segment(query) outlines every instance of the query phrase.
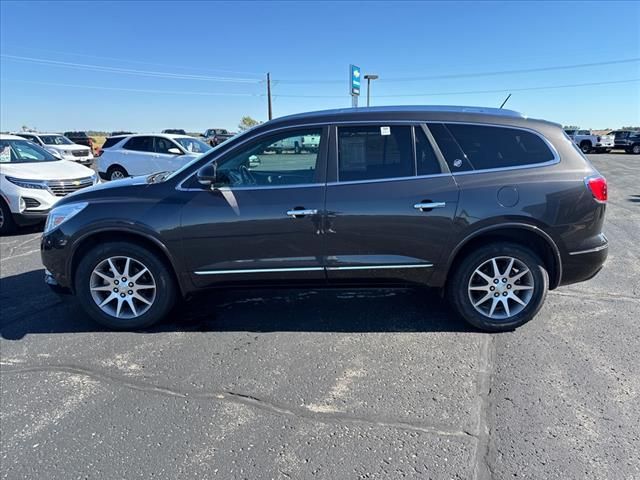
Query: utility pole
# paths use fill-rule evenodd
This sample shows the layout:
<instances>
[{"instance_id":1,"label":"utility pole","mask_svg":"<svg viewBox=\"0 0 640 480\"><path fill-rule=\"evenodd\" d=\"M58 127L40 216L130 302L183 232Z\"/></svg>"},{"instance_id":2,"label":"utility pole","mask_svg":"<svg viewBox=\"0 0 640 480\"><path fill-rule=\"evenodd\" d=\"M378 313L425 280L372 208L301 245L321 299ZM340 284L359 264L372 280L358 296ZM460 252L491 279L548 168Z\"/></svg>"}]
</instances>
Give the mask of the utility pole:
<instances>
[{"instance_id":1,"label":"utility pole","mask_svg":"<svg viewBox=\"0 0 640 480\"><path fill-rule=\"evenodd\" d=\"M270 74L268 71L267 76L267 88L268 108L268 120L272 120L272 106L271 87Z\"/></svg>"},{"instance_id":2,"label":"utility pole","mask_svg":"<svg viewBox=\"0 0 640 480\"><path fill-rule=\"evenodd\" d=\"M379 76L375 74L368 74L363 77L367 80L367 107L371 106L370 105L370 98L371 80L375 80L379 78Z\"/></svg>"}]
</instances>

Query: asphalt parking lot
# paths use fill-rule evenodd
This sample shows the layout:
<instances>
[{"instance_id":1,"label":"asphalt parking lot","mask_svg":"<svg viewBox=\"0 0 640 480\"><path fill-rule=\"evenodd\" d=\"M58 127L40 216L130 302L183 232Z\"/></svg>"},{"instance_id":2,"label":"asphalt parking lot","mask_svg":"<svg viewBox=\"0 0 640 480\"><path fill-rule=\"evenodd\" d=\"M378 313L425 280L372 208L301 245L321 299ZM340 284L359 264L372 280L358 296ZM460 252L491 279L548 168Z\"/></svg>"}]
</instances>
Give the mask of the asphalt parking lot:
<instances>
[{"instance_id":1,"label":"asphalt parking lot","mask_svg":"<svg viewBox=\"0 0 640 480\"><path fill-rule=\"evenodd\" d=\"M640 156L612 153L589 156L609 182L610 194L605 231L610 241L610 256L604 269L593 281L554 290L536 319L513 333L482 334L465 326L433 292L412 290L240 291L218 293L187 305L167 321L143 333L107 332L90 321L72 302L63 302L45 287L39 256L39 229L0 239L1 308L0 335L1 426L1 478L150 478L295 479L299 478L540 479L640 479Z\"/></svg>"}]
</instances>

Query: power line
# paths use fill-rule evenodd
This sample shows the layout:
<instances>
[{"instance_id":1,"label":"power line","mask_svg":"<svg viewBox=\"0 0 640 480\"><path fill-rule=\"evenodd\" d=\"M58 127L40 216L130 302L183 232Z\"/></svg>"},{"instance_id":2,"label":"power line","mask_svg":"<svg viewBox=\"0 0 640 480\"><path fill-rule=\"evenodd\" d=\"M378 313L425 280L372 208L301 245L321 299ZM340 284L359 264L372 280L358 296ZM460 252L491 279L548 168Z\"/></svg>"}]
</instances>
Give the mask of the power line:
<instances>
[{"instance_id":1,"label":"power line","mask_svg":"<svg viewBox=\"0 0 640 480\"><path fill-rule=\"evenodd\" d=\"M160 90L146 89L139 89L112 87L71 84L48 82L44 82L25 80L2 79L2 82L21 83L39 85L54 86L76 88L81 88L97 90L118 91L140 93L164 94L175 95L217 96L251 97L261 97L265 94L219 92L178 91Z\"/></svg>"},{"instance_id":2,"label":"power line","mask_svg":"<svg viewBox=\"0 0 640 480\"><path fill-rule=\"evenodd\" d=\"M581 83L520 88L508 88L489 90L459 91L443 92L419 93L380 95L376 95L376 98L389 98L412 97L438 96L495 93L541 90L569 88L589 86L596 86L617 84L639 82L640 78L620 80L613 81L599 82ZM274 97L299 98L344 98L346 95L301 95L273 94Z\"/></svg>"},{"instance_id":3,"label":"power line","mask_svg":"<svg viewBox=\"0 0 640 480\"><path fill-rule=\"evenodd\" d=\"M242 75L248 75L262 78L263 73L250 72L240 71L222 68L223 69L199 68L160 63L148 62L112 57L86 54L64 51L17 46L12 47L25 50L36 51L56 54L70 56L116 61L134 64L154 66L167 67L179 69L190 70L214 72L231 73Z\"/></svg>"},{"instance_id":4,"label":"power line","mask_svg":"<svg viewBox=\"0 0 640 480\"><path fill-rule=\"evenodd\" d=\"M7 59L51 66L109 73L117 73L162 78L189 80L195 80L236 83L257 84L263 81L260 79L229 77L196 75L140 70L116 67L68 62L47 59L0 54L0 57Z\"/></svg>"},{"instance_id":5,"label":"power line","mask_svg":"<svg viewBox=\"0 0 640 480\"><path fill-rule=\"evenodd\" d=\"M379 80L381 82L404 82L426 80L444 79L467 78L508 75L516 74L564 70L621 64L632 63L640 61L640 57L623 59L600 62L596 62L576 64L533 68L470 73L436 75L409 77L392 77L388 78L384 77ZM279 83L292 85L297 84L328 84L345 83L344 79L340 80L278 80Z\"/></svg>"}]
</instances>

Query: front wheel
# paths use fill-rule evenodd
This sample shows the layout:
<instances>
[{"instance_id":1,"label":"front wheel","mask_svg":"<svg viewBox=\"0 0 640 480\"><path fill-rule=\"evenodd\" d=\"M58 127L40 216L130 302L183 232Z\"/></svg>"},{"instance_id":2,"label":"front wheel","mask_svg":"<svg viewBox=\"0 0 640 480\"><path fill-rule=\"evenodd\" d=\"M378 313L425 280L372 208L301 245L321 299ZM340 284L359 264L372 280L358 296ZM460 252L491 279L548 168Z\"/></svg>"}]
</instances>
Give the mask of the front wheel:
<instances>
[{"instance_id":1,"label":"front wheel","mask_svg":"<svg viewBox=\"0 0 640 480\"><path fill-rule=\"evenodd\" d=\"M165 263L153 253L137 244L126 242L110 242L96 247L85 254L77 268L75 278L75 288L78 299L86 312L98 322L112 329L136 329L148 327L166 316L174 304L176 287L171 273Z\"/></svg>"},{"instance_id":2,"label":"front wheel","mask_svg":"<svg viewBox=\"0 0 640 480\"><path fill-rule=\"evenodd\" d=\"M524 324L533 318L541 308L547 294L549 283L548 273L543 262L530 250L517 244L507 243L496 243L481 247L466 256L458 266L449 281L447 294L451 304L464 320L482 330L494 332L509 331Z\"/></svg>"},{"instance_id":3,"label":"front wheel","mask_svg":"<svg viewBox=\"0 0 640 480\"><path fill-rule=\"evenodd\" d=\"M0 234L5 235L9 234L14 232L16 228L11 212L8 206L2 198L0 198Z\"/></svg>"},{"instance_id":4,"label":"front wheel","mask_svg":"<svg viewBox=\"0 0 640 480\"><path fill-rule=\"evenodd\" d=\"M636 154L640 154L640 144L634 144L631 149L631 153Z\"/></svg>"},{"instance_id":5,"label":"front wheel","mask_svg":"<svg viewBox=\"0 0 640 480\"><path fill-rule=\"evenodd\" d=\"M586 141L580 144L580 148L581 150L584 154L588 154L591 150L592 148L590 142Z\"/></svg>"}]
</instances>

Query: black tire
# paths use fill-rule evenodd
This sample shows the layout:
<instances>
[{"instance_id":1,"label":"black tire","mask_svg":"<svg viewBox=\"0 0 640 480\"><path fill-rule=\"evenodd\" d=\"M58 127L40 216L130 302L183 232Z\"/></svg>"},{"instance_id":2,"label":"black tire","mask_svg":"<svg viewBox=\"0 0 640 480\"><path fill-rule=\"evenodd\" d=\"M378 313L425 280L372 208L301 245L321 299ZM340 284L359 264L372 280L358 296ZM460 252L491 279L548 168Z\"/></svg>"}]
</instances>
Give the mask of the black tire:
<instances>
[{"instance_id":1,"label":"black tire","mask_svg":"<svg viewBox=\"0 0 640 480\"><path fill-rule=\"evenodd\" d=\"M632 154L640 154L640 144L634 144L631 148L630 150Z\"/></svg>"},{"instance_id":2,"label":"black tire","mask_svg":"<svg viewBox=\"0 0 640 480\"><path fill-rule=\"evenodd\" d=\"M169 313L175 303L176 297L176 287L174 278L169 266L149 250L134 243L126 242L110 242L95 247L84 255L75 272L75 289L76 295L81 305L90 316L99 323L109 328L118 330L139 329L147 327L159 321ZM118 318L103 311L93 299L90 288L91 275L96 266L106 259L119 256L126 256L142 263L149 271L155 280L156 286L155 298L147 311L135 318Z\"/></svg>"},{"instance_id":3,"label":"black tire","mask_svg":"<svg viewBox=\"0 0 640 480\"><path fill-rule=\"evenodd\" d=\"M127 171L122 167L117 165L116 165L109 167L107 171L107 177L110 181L128 177L129 175Z\"/></svg>"},{"instance_id":4,"label":"black tire","mask_svg":"<svg viewBox=\"0 0 640 480\"><path fill-rule=\"evenodd\" d=\"M591 143L588 141L582 141L580 144L580 148L583 153L586 154L590 153L592 149Z\"/></svg>"},{"instance_id":5,"label":"black tire","mask_svg":"<svg viewBox=\"0 0 640 480\"><path fill-rule=\"evenodd\" d=\"M536 254L527 248L513 243L499 242L480 247L467 255L457 266L450 278L447 285L447 298L454 309L465 321L479 329L491 332L510 331L530 321L542 307L548 291L549 283L548 273L544 264ZM472 303L468 287L472 276L477 268L490 259L501 256L512 257L523 263L529 270L533 279L533 291L529 301L522 311L505 319L497 320L478 312Z\"/></svg>"},{"instance_id":6,"label":"black tire","mask_svg":"<svg viewBox=\"0 0 640 480\"><path fill-rule=\"evenodd\" d=\"M16 225L13 218L12 214L8 206L4 200L0 197L0 235L7 235L13 233L16 229Z\"/></svg>"},{"instance_id":7,"label":"black tire","mask_svg":"<svg viewBox=\"0 0 640 480\"><path fill-rule=\"evenodd\" d=\"M294 153L296 154L300 154L302 150L298 142L296 142L294 148Z\"/></svg>"}]
</instances>

